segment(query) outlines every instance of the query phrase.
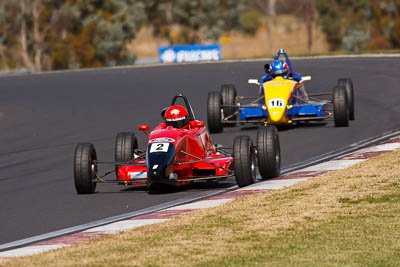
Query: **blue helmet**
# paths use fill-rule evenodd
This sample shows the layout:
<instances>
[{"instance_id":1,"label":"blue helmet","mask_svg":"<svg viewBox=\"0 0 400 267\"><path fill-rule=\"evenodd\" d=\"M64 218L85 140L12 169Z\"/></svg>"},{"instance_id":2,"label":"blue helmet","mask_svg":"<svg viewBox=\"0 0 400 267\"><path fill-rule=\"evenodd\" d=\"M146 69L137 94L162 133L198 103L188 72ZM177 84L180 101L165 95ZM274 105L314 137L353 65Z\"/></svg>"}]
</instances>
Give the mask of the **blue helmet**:
<instances>
[{"instance_id":1,"label":"blue helmet","mask_svg":"<svg viewBox=\"0 0 400 267\"><path fill-rule=\"evenodd\" d=\"M288 68L287 63L282 60L276 60L271 63L270 70L272 77L283 76L287 75L288 73Z\"/></svg>"}]
</instances>

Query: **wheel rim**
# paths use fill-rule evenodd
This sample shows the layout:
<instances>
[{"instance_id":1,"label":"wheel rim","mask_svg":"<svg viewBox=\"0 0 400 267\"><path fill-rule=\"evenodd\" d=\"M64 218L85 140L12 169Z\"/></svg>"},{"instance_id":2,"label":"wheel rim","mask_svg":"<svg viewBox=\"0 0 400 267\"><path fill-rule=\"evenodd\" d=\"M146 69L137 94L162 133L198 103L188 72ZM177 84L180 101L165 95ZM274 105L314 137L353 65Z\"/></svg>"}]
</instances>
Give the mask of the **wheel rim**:
<instances>
[{"instance_id":1,"label":"wheel rim","mask_svg":"<svg viewBox=\"0 0 400 267\"><path fill-rule=\"evenodd\" d=\"M94 150L91 156L91 176L92 180L91 181L93 188L96 186L96 181L95 181L97 170L97 163L96 165L93 161L97 160L96 152Z\"/></svg>"},{"instance_id":2,"label":"wheel rim","mask_svg":"<svg viewBox=\"0 0 400 267\"><path fill-rule=\"evenodd\" d=\"M277 152L275 157L276 161L277 170L278 169L280 169L280 147L279 140L275 134L275 140L276 140L275 144L275 148Z\"/></svg>"},{"instance_id":3,"label":"wheel rim","mask_svg":"<svg viewBox=\"0 0 400 267\"><path fill-rule=\"evenodd\" d=\"M256 158L255 151L254 147L251 147L250 154L251 152L251 169L252 177L253 181L255 181L256 175Z\"/></svg>"},{"instance_id":4,"label":"wheel rim","mask_svg":"<svg viewBox=\"0 0 400 267\"><path fill-rule=\"evenodd\" d=\"M276 158L276 164L278 167L280 160L280 153L278 152L275 158Z\"/></svg>"},{"instance_id":5,"label":"wheel rim","mask_svg":"<svg viewBox=\"0 0 400 267\"><path fill-rule=\"evenodd\" d=\"M97 167L96 165L92 163L91 166L91 172L92 182L95 183L95 174L97 171Z\"/></svg>"}]
</instances>

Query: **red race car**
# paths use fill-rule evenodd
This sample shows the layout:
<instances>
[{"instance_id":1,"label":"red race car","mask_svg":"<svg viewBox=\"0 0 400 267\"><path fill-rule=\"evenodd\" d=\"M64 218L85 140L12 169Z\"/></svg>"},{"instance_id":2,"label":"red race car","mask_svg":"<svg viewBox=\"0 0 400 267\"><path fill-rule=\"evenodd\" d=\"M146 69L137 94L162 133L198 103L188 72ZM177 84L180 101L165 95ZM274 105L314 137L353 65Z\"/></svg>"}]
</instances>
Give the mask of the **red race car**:
<instances>
[{"instance_id":1,"label":"red race car","mask_svg":"<svg viewBox=\"0 0 400 267\"><path fill-rule=\"evenodd\" d=\"M178 94L173 99L170 107L163 110L161 114L164 121L149 133L149 125L140 125L139 130L148 135L149 139L146 151L138 149L138 143L135 134L131 132L119 133L116 138L115 147L115 162L98 161L94 145L90 143L81 143L76 146L74 158L74 177L75 187L78 194L90 194L95 192L96 183L117 183L125 185L146 185L151 190L170 185L179 186L202 180L220 180L234 177L239 187L247 186L255 182L257 162L260 174L263 179L275 177L280 174L280 148L278 132L274 126L263 126L258 129L256 146L248 136L239 136L234 139L232 153L230 153L221 147L213 144L203 121L196 120L191 106L185 95ZM113 164L113 169L102 174L98 173L98 164ZM115 172L116 180L105 180L104 177ZM175 104L178 99L182 99L186 107Z\"/></svg>"}]
</instances>

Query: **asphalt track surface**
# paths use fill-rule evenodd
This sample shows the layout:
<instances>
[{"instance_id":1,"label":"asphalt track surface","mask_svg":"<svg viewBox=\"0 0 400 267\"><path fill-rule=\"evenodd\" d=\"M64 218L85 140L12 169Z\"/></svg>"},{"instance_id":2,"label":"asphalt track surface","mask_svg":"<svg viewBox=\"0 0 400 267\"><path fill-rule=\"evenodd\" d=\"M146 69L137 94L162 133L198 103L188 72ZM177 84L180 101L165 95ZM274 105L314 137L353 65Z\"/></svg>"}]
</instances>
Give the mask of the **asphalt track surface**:
<instances>
[{"instance_id":1,"label":"asphalt track surface","mask_svg":"<svg viewBox=\"0 0 400 267\"><path fill-rule=\"evenodd\" d=\"M115 135L122 131L136 131L141 149L146 145L146 136L137 132L137 125L148 123L152 127L159 123L161 109L169 105L172 97L177 93L188 95L198 119L206 121L206 110L207 92L218 89L223 82L236 84L238 94L250 96L257 93L257 86L247 84L247 78L260 78L263 74L263 61L257 61L205 64L193 64L131 68L93 70L78 72L65 72L34 75L0 77L0 244L78 225L124 213L131 212L181 198L219 189L232 184L210 185L203 183L173 192L158 194L149 194L145 189L101 184L97 186L97 193L92 195L76 195L73 183L73 154L77 142L91 142L95 144L99 159L113 160ZM312 81L305 83L309 93L331 92L339 77L352 77L355 86L356 104L356 119L346 128L335 128L331 120L325 125L310 125L280 131L282 158L284 167L400 127L399 113L400 85L400 57L368 58L305 59L292 60L293 66L297 72L312 76ZM236 135L249 135L255 140L256 128L225 128L224 133L212 135L214 142L230 147Z\"/></svg>"}]
</instances>

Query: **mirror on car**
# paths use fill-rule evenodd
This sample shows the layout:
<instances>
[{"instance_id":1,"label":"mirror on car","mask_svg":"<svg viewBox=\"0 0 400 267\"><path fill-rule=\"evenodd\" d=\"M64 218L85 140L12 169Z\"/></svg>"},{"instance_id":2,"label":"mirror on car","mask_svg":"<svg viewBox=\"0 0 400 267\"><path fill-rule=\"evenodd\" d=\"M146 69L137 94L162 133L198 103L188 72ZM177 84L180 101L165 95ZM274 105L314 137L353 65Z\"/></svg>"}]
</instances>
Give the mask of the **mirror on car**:
<instances>
[{"instance_id":1,"label":"mirror on car","mask_svg":"<svg viewBox=\"0 0 400 267\"><path fill-rule=\"evenodd\" d=\"M206 124L202 121L193 120L195 121L190 121L190 125L193 127L204 127L205 125Z\"/></svg>"},{"instance_id":2,"label":"mirror on car","mask_svg":"<svg viewBox=\"0 0 400 267\"><path fill-rule=\"evenodd\" d=\"M260 85L259 81L256 79L249 79L248 82L250 84L255 84Z\"/></svg>"},{"instance_id":3,"label":"mirror on car","mask_svg":"<svg viewBox=\"0 0 400 267\"><path fill-rule=\"evenodd\" d=\"M303 76L302 78L302 82L306 81L310 81L311 80L311 76Z\"/></svg>"},{"instance_id":4,"label":"mirror on car","mask_svg":"<svg viewBox=\"0 0 400 267\"><path fill-rule=\"evenodd\" d=\"M149 131L149 125L139 125L138 127L139 131L143 131L144 132Z\"/></svg>"}]
</instances>

